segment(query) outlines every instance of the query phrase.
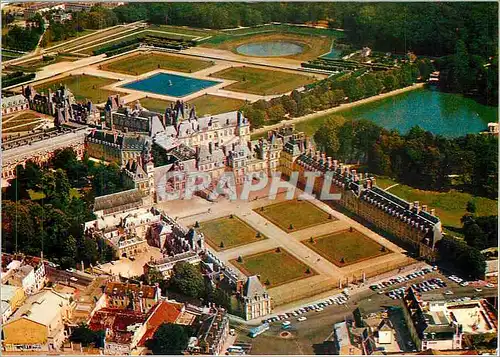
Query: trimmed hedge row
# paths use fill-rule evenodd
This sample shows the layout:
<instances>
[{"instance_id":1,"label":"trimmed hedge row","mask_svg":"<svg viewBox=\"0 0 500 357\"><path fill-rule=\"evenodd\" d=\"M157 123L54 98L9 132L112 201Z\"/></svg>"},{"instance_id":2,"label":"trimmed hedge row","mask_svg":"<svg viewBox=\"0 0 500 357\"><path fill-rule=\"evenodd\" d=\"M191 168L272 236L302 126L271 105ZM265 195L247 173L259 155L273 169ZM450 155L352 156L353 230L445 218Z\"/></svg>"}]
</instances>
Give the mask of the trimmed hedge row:
<instances>
[{"instance_id":1,"label":"trimmed hedge row","mask_svg":"<svg viewBox=\"0 0 500 357\"><path fill-rule=\"evenodd\" d=\"M100 48L93 51L93 55L97 55L105 53L119 49L123 47L129 46L136 43L138 44L142 39L141 37L138 37L133 39L125 41L120 42L110 46Z\"/></svg>"},{"instance_id":2,"label":"trimmed hedge row","mask_svg":"<svg viewBox=\"0 0 500 357\"><path fill-rule=\"evenodd\" d=\"M105 53L107 57L109 57L122 53L132 50L139 47L140 45L140 43L135 43L124 47L118 48L114 50L109 51Z\"/></svg>"},{"instance_id":3,"label":"trimmed hedge row","mask_svg":"<svg viewBox=\"0 0 500 357\"><path fill-rule=\"evenodd\" d=\"M2 87L8 87L17 84L25 82L31 80L35 78L35 73L14 72L14 73L9 74L2 77Z\"/></svg>"}]
</instances>

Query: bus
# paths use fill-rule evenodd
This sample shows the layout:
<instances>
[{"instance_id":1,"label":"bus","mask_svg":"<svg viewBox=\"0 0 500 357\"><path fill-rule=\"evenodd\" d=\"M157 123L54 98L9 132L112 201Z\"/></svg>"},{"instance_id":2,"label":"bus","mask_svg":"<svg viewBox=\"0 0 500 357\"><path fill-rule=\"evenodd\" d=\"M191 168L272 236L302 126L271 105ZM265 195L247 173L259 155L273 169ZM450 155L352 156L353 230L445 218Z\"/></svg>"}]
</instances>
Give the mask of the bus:
<instances>
[{"instance_id":1,"label":"bus","mask_svg":"<svg viewBox=\"0 0 500 357\"><path fill-rule=\"evenodd\" d=\"M238 346L236 346L232 345L228 347L227 352L235 352L240 353L244 351L242 347Z\"/></svg>"},{"instance_id":2,"label":"bus","mask_svg":"<svg viewBox=\"0 0 500 357\"><path fill-rule=\"evenodd\" d=\"M290 328L291 326L291 322L289 321L284 321L281 326L284 330L285 328L285 330Z\"/></svg>"},{"instance_id":3,"label":"bus","mask_svg":"<svg viewBox=\"0 0 500 357\"><path fill-rule=\"evenodd\" d=\"M269 330L269 324L267 323L263 323L265 324L261 324L261 325L251 329L250 328L249 335L252 338L258 337L257 336L266 331Z\"/></svg>"}]
</instances>

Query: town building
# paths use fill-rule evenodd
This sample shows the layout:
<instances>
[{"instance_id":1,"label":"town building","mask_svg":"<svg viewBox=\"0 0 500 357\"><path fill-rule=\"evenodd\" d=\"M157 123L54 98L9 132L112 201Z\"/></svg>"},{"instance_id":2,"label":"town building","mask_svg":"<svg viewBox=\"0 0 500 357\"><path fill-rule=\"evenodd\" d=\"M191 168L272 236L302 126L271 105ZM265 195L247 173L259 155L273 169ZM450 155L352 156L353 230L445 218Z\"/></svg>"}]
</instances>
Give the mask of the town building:
<instances>
[{"instance_id":1,"label":"town building","mask_svg":"<svg viewBox=\"0 0 500 357\"><path fill-rule=\"evenodd\" d=\"M115 282L107 282L104 292L106 302L106 306L112 309L124 309L143 313L147 313L161 298L161 290L158 286L154 286L130 284Z\"/></svg>"},{"instance_id":2,"label":"town building","mask_svg":"<svg viewBox=\"0 0 500 357\"><path fill-rule=\"evenodd\" d=\"M171 323L176 324L182 320L182 316L186 311L184 304L164 299L160 301L152 308L150 313L142 327L144 332L137 346L138 351L144 352L144 355L147 350L147 342L151 339L158 328L163 324ZM190 320L192 322L194 318Z\"/></svg>"},{"instance_id":3,"label":"town building","mask_svg":"<svg viewBox=\"0 0 500 357\"><path fill-rule=\"evenodd\" d=\"M25 96L21 94L17 94L19 95L15 95L8 97L2 97L2 116L12 114L20 111L29 109L29 103Z\"/></svg>"},{"instance_id":4,"label":"town building","mask_svg":"<svg viewBox=\"0 0 500 357\"><path fill-rule=\"evenodd\" d=\"M106 307L95 312L89 323L89 328L94 331L105 331L104 342L104 349L103 354L108 355L126 355L130 354L142 337L144 332L143 325L146 319L147 314L139 311L110 308Z\"/></svg>"},{"instance_id":5,"label":"town building","mask_svg":"<svg viewBox=\"0 0 500 357\"><path fill-rule=\"evenodd\" d=\"M41 258L35 257L26 257L21 255L17 256L6 254L2 254L2 284L21 287L26 295L31 295L37 292L45 286L46 276L45 266Z\"/></svg>"},{"instance_id":6,"label":"town building","mask_svg":"<svg viewBox=\"0 0 500 357\"><path fill-rule=\"evenodd\" d=\"M474 335L492 333L497 333L497 320L485 299L473 299L466 301L446 298L441 294L420 294L410 287L405 293L403 300L404 304L404 317L412 339L419 351L424 351L428 349L447 350L459 350L464 347L464 335Z\"/></svg>"},{"instance_id":7,"label":"town building","mask_svg":"<svg viewBox=\"0 0 500 357\"><path fill-rule=\"evenodd\" d=\"M243 290L240 296L240 301L243 308L243 316L247 321L265 316L271 313L271 298L261 283L256 275L249 277L243 287Z\"/></svg>"},{"instance_id":8,"label":"town building","mask_svg":"<svg viewBox=\"0 0 500 357\"><path fill-rule=\"evenodd\" d=\"M22 287L10 285L6 285L2 284L0 289L1 291L1 297L2 319L2 323L5 323L10 316L21 306L26 297L25 293Z\"/></svg>"},{"instance_id":9,"label":"town building","mask_svg":"<svg viewBox=\"0 0 500 357\"><path fill-rule=\"evenodd\" d=\"M65 322L69 321L71 317L71 313L74 303L71 302L69 295L57 293L50 289L45 289L40 292L29 297L26 301L11 317L3 326L2 330L3 334L3 350L17 352L37 351L42 352L58 351L66 338L68 337L65 328Z\"/></svg>"},{"instance_id":10,"label":"town building","mask_svg":"<svg viewBox=\"0 0 500 357\"><path fill-rule=\"evenodd\" d=\"M201 354L212 355L221 355L224 353L223 348L229 334L229 319L224 308L212 308L210 313L200 316L200 326L196 336L191 337L186 350L187 353L197 355Z\"/></svg>"},{"instance_id":11,"label":"town building","mask_svg":"<svg viewBox=\"0 0 500 357\"><path fill-rule=\"evenodd\" d=\"M334 338L336 354L341 355L362 355L362 350L357 345L354 340L354 337L350 330L350 325L345 321L334 324Z\"/></svg>"}]
</instances>

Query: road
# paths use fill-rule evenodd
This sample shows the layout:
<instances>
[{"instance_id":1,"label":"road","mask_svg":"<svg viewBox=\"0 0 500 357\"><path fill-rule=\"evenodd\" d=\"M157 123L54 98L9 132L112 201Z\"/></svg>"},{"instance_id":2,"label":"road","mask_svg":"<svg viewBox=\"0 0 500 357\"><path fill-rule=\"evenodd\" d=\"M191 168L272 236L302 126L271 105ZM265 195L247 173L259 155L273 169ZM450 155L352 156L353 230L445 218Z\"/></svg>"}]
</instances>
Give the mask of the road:
<instances>
[{"instance_id":1,"label":"road","mask_svg":"<svg viewBox=\"0 0 500 357\"><path fill-rule=\"evenodd\" d=\"M380 311L388 306L397 306L402 307L402 302L398 300L393 300L384 294L379 294L367 288L353 295L347 304L342 306L330 305L321 312L310 312L303 315L307 317L307 321L297 322L295 318L288 318L292 323L291 338L284 338L279 335L282 331L280 321L271 324L271 329L253 339L247 336L249 329L254 326L231 322L238 334L236 340L252 343L251 354L332 354L331 342L324 342L331 334L335 323L351 318L353 310L359 307L367 314ZM439 276L447 285L447 287L435 290L434 293L443 293L448 290L453 291L453 295L446 296L450 298L469 297L488 297L497 296L497 288L482 288L482 292L476 292L473 286L463 287L453 282L439 272L432 272L416 279L392 286L385 290L390 290L420 282Z\"/></svg>"}]
</instances>

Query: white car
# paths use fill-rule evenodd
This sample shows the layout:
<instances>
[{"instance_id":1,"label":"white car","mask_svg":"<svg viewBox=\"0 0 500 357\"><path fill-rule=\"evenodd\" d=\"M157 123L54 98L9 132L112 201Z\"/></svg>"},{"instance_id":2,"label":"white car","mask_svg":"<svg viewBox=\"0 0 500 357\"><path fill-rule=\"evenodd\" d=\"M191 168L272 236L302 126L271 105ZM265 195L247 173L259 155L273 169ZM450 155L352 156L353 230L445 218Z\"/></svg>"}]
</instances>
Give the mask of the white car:
<instances>
[{"instance_id":1,"label":"white car","mask_svg":"<svg viewBox=\"0 0 500 357\"><path fill-rule=\"evenodd\" d=\"M489 283L485 285L487 288L492 288L495 286L493 284Z\"/></svg>"},{"instance_id":2,"label":"white car","mask_svg":"<svg viewBox=\"0 0 500 357\"><path fill-rule=\"evenodd\" d=\"M308 319L304 316L302 316L298 318L297 321L300 322L307 320Z\"/></svg>"},{"instance_id":3,"label":"white car","mask_svg":"<svg viewBox=\"0 0 500 357\"><path fill-rule=\"evenodd\" d=\"M320 312L324 310L324 308L319 307L314 311L319 312Z\"/></svg>"},{"instance_id":4,"label":"white car","mask_svg":"<svg viewBox=\"0 0 500 357\"><path fill-rule=\"evenodd\" d=\"M453 293L453 292L449 290L444 293L446 295L452 295Z\"/></svg>"},{"instance_id":5,"label":"white car","mask_svg":"<svg viewBox=\"0 0 500 357\"><path fill-rule=\"evenodd\" d=\"M463 281L460 285L464 287L468 286L470 284L466 281Z\"/></svg>"},{"instance_id":6,"label":"white car","mask_svg":"<svg viewBox=\"0 0 500 357\"><path fill-rule=\"evenodd\" d=\"M480 288L476 288L475 291L478 292L482 292L482 289Z\"/></svg>"},{"instance_id":7,"label":"white car","mask_svg":"<svg viewBox=\"0 0 500 357\"><path fill-rule=\"evenodd\" d=\"M78 279L74 277L71 277L68 279L74 282L78 281Z\"/></svg>"}]
</instances>

